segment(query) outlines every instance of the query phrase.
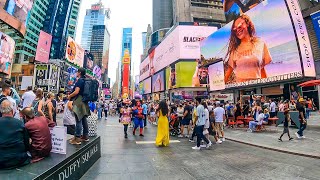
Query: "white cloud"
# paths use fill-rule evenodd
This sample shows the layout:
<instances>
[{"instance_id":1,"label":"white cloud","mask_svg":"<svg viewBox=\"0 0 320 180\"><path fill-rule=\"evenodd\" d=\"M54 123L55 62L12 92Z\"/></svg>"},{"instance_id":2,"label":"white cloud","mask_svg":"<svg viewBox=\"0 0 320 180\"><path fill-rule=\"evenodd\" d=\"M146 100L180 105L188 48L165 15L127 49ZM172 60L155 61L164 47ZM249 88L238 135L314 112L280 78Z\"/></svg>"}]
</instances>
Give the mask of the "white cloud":
<instances>
[{"instance_id":1,"label":"white cloud","mask_svg":"<svg viewBox=\"0 0 320 180\"><path fill-rule=\"evenodd\" d=\"M116 78L116 68L121 54L122 28L129 27L133 27L133 37L132 58L134 73L137 76L139 72L140 56L142 53L142 40L141 33L147 31L147 25L152 23L152 0L102 0L102 1L106 8L111 8L111 18L108 25L111 36L110 48L109 67L109 76L112 82L114 82ZM81 43L81 35L84 18L87 9L91 7L91 5L99 0L82 0L78 22L76 42Z\"/></svg>"}]
</instances>

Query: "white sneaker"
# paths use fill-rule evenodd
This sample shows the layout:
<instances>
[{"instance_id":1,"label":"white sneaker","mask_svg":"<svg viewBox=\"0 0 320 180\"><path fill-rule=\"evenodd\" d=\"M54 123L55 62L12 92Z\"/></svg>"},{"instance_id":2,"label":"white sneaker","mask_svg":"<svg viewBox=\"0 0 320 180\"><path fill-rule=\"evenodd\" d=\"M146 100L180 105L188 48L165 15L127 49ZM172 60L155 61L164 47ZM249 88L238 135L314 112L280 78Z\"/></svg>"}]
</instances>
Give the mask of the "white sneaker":
<instances>
[{"instance_id":1,"label":"white sneaker","mask_svg":"<svg viewBox=\"0 0 320 180\"><path fill-rule=\"evenodd\" d=\"M224 136L221 140L223 143L225 140Z\"/></svg>"},{"instance_id":2,"label":"white sneaker","mask_svg":"<svg viewBox=\"0 0 320 180\"><path fill-rule=\"evenodd\" d=\"M206 148L210 148L212 146L212 142L210 141L209 140L209 144L206 145Z\"/></svg>"},{"instance_id":3,"label":"white sneaker","mask_svg":"<svg viewBox=\"0 0 320 180\"><path fill-rule=\"evenodd\" d=\"M252 133L253 132L252 129L248 129L247 132Z\"/></svg>"},{"instance_id":4,"label":"white sneaker","mask_svg":"<svg viewBox=\"0 0 320 180\"><path fill-rule=\"evenodd\" d=\"M305 139L306 137L305 136L301 136L301 138Z\"/></svg>"},{"instance_id":5,"label":"white sneaker","mask_svg":"<svg viewBox=\"0 0 320 180\"><path fill-rule=\"evenodd\" d=\"M223 142L220 140L219 140L215 143L220 144Z\"/></svg>"},{"instance_id":6,"label":"white sneaker","mask_svg":"<svg viewBox=\"0 0 320 180\"><path fill-rule=\"evenodd\" d=\"M183 134L182 136L181 134L177 137L182 138L183 138Z\"/></svg>"},{"instance_id":7,"label":"white sneaker","mask_svg":"<svg viewBox=\"0 0 320 180\"><path fill-rule=\"evenodd\" d=\"M300 139L301 138L299 134L296 132L295 134L298 139Z\"/></svg>"},{"instance_id":8,"label":"white sneaker","mask_svg":"<svg viewBox=\"0 0 320 180\"><path fill-rule=\"evenodd\" d=\"M203 144L199 146L201 147L199 148L206 148L208 146L204 144Z\"/></svg>"},{"instance_id":9,"label":"white sneaker","mask_svg":"<svg viewBox=\"0 0 320 180\"><path fill-rule=\"evenodd\" d=\"M189 135L185 135L185 138L189 138Z\"/></svg>"},{"instance_id":10,"label":"white sneaker","mask_svg":"<svg viewBox=\"0 0 320 180\"><path fill-rule=\"evenodd\" d=\"M194 150L200 150L201 148L196 146L191 148Z\"/></svg>"},{"instance_id":11,"label":"white sneaker","mask_svg":"<svg viewBox=\"0 0 320 180\"><path fill-rule=\"evenodd\" d=\"M189 139L189 143L190 142L194 143L196 141Z\"/></svg>"}]
</instances>

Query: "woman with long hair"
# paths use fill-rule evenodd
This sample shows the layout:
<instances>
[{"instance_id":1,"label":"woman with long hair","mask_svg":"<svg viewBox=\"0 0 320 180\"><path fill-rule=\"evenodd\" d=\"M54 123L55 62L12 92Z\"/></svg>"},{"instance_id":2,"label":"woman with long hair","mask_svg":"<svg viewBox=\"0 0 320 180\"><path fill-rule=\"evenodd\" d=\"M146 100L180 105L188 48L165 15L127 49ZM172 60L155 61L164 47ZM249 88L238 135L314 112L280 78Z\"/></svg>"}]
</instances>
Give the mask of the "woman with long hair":
<instances>
[{"instance_id":1,"label":"woman with long hair","mask_svg":"<svg viewBox=\"0 0 320 180\"><path fill-rule=\"evenodd\" d=\"M36 97L32 103L31 107L34 109L35 115L36 116L45 116L44 112L43 111L43 104L44 106L43 97L43 90L40 88L39 87L36 91Z\"/></svg>"},{"instance_id":2,"label":"woman with long hair","mask_svg":"<svg viewBox=\"0 0 320 180\"><path fill-rule=\"evenodd\" d=\"M168 106L165 100L162 100L159 105L157 112L159 116L158 122L157 133L156 142L156 146L168 146L169 144L169 122L167 116L169 112Z\"/></svg>"},{"instance_id":3,"label":"woman with long hair","mask_svg":"<svg viewBox=\"0 0 320 180\"><path fill-rule=\"evenodd\" d=\"M50 91L47 95L47 97L46 101L44 105L44 113L46 118L53 122L54 122L54 113L55 109L53 105L52 100L54 99L55 95L51 92Z\"/></svg>"},{"instance_id":4,"label":"woman with long hair","mask_svg":"<svg viewBox=\"0 0 320 180\"><path fill-rule=\"evenodd\" d=\"M120 110L120 123L122 123L124 127L124 132L125 138L128 138L127 129L128 131L128 126L131 122L131 109L129 105L130 105L130 101L125 101L127 102L123 102L123 106Z\"/></svg>"},{"instance_id":5,"label":"woman with long hair","mask_svg":"<svg viewBox=\"0 0 320 180\"><path fill-rule=\"evenodd\" d=\"M233 22L227 53L225 59L225 83L236 83L259 79L267 77L267 73L265 69L265 66L271 63L272 59L269 51L267 46L265 42L256 36L256 31L253 23L249 16L245 14L243 14Z\"/></svg>"}]
</instances>

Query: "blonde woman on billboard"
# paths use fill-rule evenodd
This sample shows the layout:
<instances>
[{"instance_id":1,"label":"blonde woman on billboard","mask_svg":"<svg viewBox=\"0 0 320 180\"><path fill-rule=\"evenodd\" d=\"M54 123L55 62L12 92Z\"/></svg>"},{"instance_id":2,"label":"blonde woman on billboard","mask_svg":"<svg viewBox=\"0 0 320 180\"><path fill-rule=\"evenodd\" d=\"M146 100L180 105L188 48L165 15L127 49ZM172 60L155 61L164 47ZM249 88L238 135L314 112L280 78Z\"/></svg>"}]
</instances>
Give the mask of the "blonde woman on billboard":
<instances>
[{"instance_id":1,"label":"blonde woman on billboard","mask_svg":"<svg viewBox=\"0 0 320 180\"><path fill-rule=\"evenodd\" d=\"M208 79L209 79L208 74L208 69L204 67L201 67L201 61L198 59L196 60L198 64L196 67L195 73L194 73L192 81L192 87L204 87L209 84Z\"/></svg>"},{"instance_id":2,"label":"blonde woman on billboard","mask_svg":"<svg viewBox=\"0 0 320 180\"><path fill-rule=\"evenodd\" d=\"M243 14L234 21L231 29L231 33L225 64L225 83L237 83L264 78L268 77L265 68L265 66L271 63L272 59L268 48L265 42L256 36L256 33L254 25L249 16Z\"/></svg>"}]
</instances>

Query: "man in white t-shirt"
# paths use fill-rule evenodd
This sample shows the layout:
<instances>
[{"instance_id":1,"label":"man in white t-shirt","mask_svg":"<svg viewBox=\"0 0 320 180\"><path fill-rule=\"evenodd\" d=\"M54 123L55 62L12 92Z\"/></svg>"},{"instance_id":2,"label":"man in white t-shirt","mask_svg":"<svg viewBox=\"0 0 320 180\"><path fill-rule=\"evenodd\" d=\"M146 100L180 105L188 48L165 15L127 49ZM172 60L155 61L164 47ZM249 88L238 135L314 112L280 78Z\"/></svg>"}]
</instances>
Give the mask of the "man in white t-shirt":
<instances>
[{"instance_id":1,"label":"man in white t-shirt","mask_svg":"<svg viewBox=\"0 0 320 180\"><path fill-rule=\"evenodd\" d=\"M27 91L22 95L23 105L23 109L27 107L31 107L32 103L36 97L36 96L32 90L32 86L28 86Z\"/></svg>"},{"instance_id":2,"label":"man in white t-shirt","mask_svg":"<svg viewBox=\"0 0 320 180\"><path fill-rule=\"evenodd\" d=\"M270 110L270 118L272 118L276 116L276 107L277 107L275 102L274 99L271 99Z\"/></svg>"},{"instance_id":3,"label":"man in white t-shirt","mask_svg":"<svg viewBox=\"0 0 320 180\"><path fill-rule=\"evenodd\" d=\"M222 104L221 103L221 106L219 102L216 103L216 108L214 110L215 124L217 132L219 137L222 137L221 141L225 141L223 127L223 123L225 119L225 111Z\"/></svg>"}]
</instances>

